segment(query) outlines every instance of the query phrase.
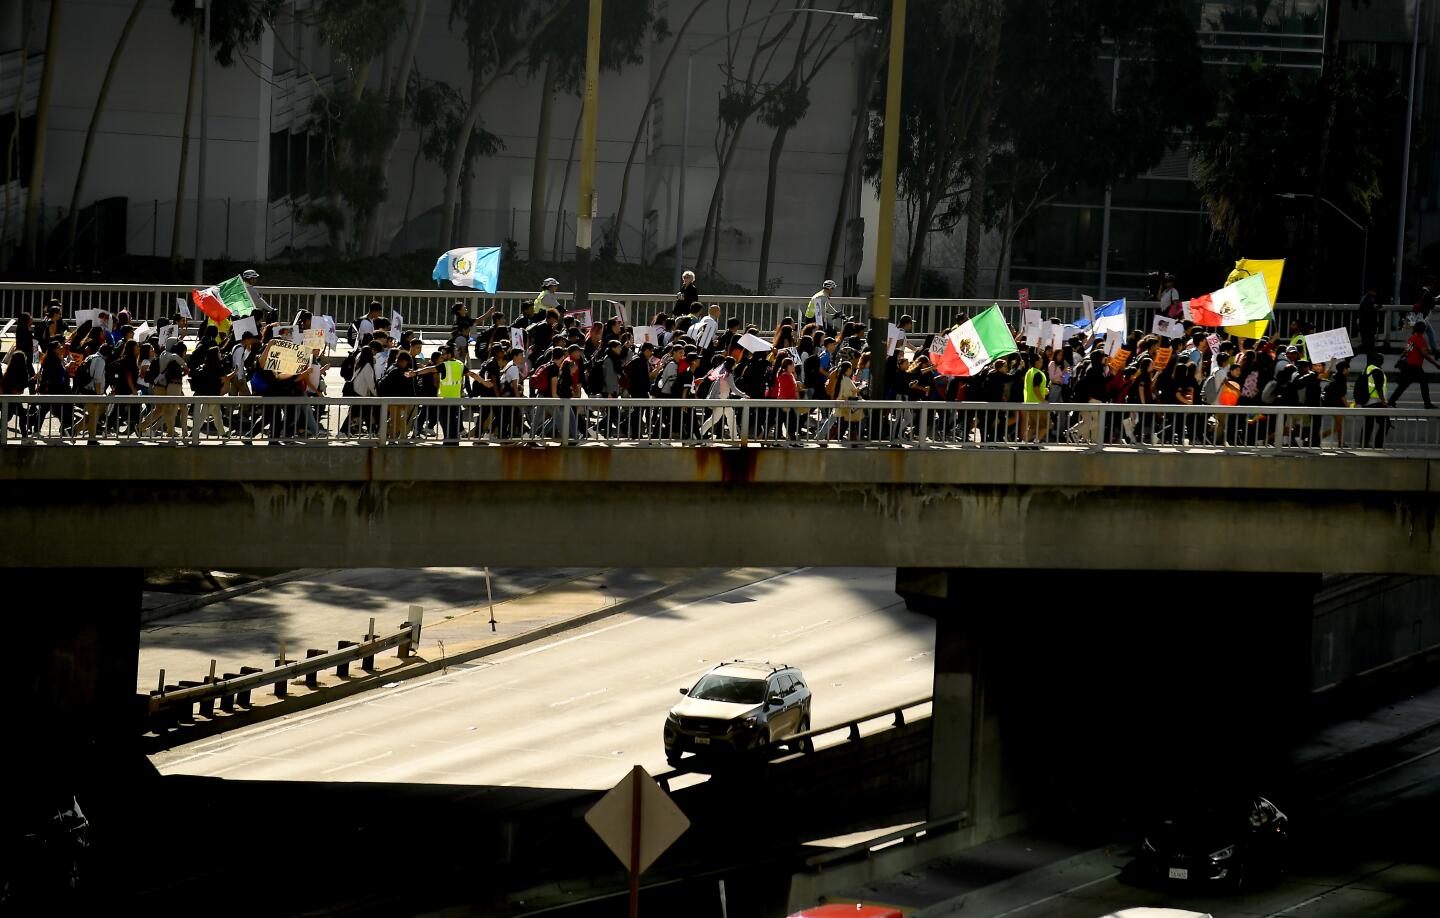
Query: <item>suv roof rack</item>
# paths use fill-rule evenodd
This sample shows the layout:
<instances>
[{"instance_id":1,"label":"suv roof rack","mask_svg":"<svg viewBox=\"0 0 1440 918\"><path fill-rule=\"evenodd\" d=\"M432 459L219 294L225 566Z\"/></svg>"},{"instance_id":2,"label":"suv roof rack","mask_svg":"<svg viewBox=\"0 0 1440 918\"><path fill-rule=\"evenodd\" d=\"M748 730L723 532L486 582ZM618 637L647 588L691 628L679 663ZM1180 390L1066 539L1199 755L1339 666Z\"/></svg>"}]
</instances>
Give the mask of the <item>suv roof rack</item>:
<instances>
[{"instance_id":1,"label":"suv roof rack","mask_svg":"<svg viewBox=\"0 0 1440 918\"><path fill-rule=\"evenodd\" d=\"M724 662L719 665L729 665L738 664L759 667L768 667L769 673L774 673L785 669L792 668L787 664L773 664L769 661L758 661L736 658Z\"/></svg>"}]
</instances>

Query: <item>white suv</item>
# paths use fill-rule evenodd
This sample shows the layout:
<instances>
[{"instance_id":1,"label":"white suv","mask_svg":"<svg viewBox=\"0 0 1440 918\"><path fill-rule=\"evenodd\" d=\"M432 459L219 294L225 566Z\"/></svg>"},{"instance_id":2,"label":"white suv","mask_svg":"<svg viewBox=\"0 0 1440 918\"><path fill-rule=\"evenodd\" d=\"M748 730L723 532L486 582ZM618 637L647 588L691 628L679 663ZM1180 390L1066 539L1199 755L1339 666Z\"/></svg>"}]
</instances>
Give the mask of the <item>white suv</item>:
<instances>
[{"instance_id":1,"label":"white suv","mask_svg":"<svg viewBox=\"0 0 1440 918\"><path fill-rule=\"evenodd\" d=\"M758 751L810 729L811 693L802 673L795 667L737 660L717 665L702 676L693 687L679 689L687 697L671 709L665 723L663 736L667 759L673 766L684 752Z\"/></svg>"}]
</instances>

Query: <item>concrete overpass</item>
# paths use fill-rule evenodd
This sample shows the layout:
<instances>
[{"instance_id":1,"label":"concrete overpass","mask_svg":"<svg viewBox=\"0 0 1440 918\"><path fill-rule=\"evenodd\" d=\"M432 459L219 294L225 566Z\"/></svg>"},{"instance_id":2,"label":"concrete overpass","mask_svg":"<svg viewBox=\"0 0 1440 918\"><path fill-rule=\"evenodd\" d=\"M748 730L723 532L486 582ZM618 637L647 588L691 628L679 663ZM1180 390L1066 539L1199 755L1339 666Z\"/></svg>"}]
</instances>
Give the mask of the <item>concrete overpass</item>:
<instances>
[{"instance_id":1,"label":"concrete overpass","mask_svg":"<svg viewBox=\"0 0 1440 918\"><path fill-rule=\"evenodd\" d=\"M1133 570L1440 574L1440 458L1376 453L1275 454L1109 449L848 450L552 448L517 447L396 449L355 446L340 448L92 449L12 446L0 451L2 566L40 568L182 566L266 567L287 556L324 566L525 565L559 557L596 565L859 565L934 568ZM73 537L87 516L96 533L93 541Z\"/></svg>"}]
</instances>

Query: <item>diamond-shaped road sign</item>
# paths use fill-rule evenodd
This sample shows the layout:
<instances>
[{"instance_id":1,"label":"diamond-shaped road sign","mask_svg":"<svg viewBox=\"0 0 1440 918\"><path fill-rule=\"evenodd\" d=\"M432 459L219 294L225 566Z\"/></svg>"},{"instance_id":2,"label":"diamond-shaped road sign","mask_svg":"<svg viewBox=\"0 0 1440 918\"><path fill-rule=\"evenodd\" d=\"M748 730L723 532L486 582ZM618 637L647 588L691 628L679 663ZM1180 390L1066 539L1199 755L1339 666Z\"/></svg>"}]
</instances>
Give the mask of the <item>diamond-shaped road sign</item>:
<instances>
[{"instance_id":1,"label":"diamond-shaped road sign","mask_svg":"<svg viewBox=\"0 0 1440 918\"><path fill-rule=\"evenodd\" d=\"M585 814L585 820L628 870L641 874L687 830L690 824L688 818L642 767L638 765ZM639 830L638 862L632 864L632 829L638 822Z\"/></svg>"}]
</instances>

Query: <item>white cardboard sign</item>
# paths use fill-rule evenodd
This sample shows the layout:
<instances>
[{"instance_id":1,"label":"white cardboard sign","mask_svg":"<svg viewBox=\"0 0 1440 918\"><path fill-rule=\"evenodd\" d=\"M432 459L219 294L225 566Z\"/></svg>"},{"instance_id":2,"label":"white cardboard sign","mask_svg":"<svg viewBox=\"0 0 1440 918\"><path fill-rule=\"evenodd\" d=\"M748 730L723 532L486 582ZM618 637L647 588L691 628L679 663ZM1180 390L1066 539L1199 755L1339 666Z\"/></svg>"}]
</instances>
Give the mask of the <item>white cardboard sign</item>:
<instances>
[{"instance_id":1,"label":"white cardboard sign","mask_svg":"<svg viewBox=\"0 0 1440 918\"><path fill-rule=\"evenodd\" d=\"M1305 336L1306 347L1311 361L1318 364L1331 360L1353 357L1354 351L1347 328L1339 328L1319 333Z\"/></svg>"},{"instance_id":2,"label":"white cardboard sign","mask_svg":"<svg viewBox=\"0 0 1440 918\"><path fill-rule=\"evenodd\" d=\"M1162 315L1155 315L1152 325L1152 333L1167 339L1184 337L1184 327L1181 321L1174 320Z\"/></svg>"}]
</instances>

